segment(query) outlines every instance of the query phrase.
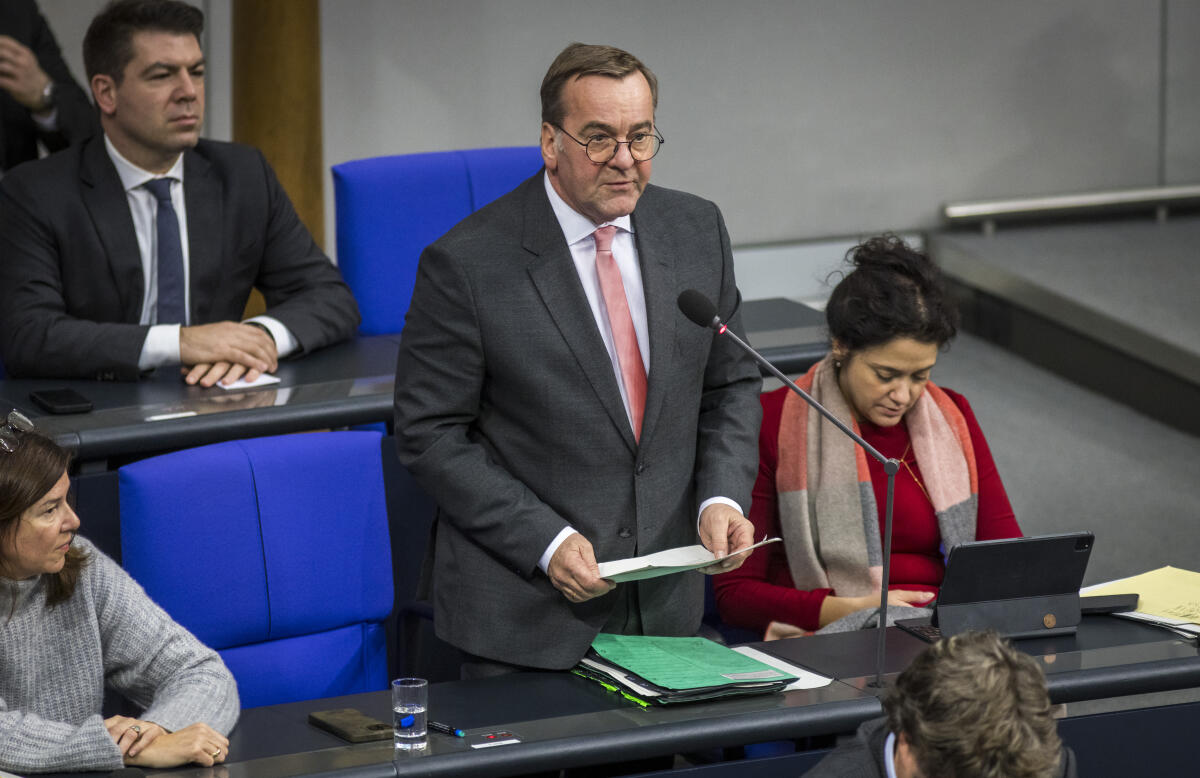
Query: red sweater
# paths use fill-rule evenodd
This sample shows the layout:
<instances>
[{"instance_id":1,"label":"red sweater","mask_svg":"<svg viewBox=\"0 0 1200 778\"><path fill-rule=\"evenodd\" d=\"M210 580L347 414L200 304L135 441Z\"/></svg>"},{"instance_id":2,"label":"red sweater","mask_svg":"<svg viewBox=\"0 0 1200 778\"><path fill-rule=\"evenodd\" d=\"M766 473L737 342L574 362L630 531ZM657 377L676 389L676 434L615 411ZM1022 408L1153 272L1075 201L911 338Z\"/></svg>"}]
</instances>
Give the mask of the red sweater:
<instances>
[{"instance_id":1,"label":"red sweater","mask_svg":"<svg viewBox=\"0 0 1200 778\"><path fill-rule=\"evenodd\" d=\"M714 577L714 590L721 618L728 624L763 632L771 621L780 621L813 631L819 627L820 606L833 589L799 590L794 587L782 542L755 551L739 569ZM940 533L933 507L912 475L902 466L896 476L891 567L889 573L889 588L936 592L945 575ZM985 438L966 399L956 392L945 390L964 414L975 452L979 486L976 539L981 540L1022 536ZM775 479L778 456L778 436L786 387L762 395L763 415L759 444L760 461L750 514L757 538L781 536ZM886 457L900 459L910 441L905 423L883 428L863 420L859 434ZM868 455L867 459L879 511L880 531L882 537L886 503L886 478L882 464ZM907 458L916 476L925 482L911 452Z\"/></svg>"}]
</instances>

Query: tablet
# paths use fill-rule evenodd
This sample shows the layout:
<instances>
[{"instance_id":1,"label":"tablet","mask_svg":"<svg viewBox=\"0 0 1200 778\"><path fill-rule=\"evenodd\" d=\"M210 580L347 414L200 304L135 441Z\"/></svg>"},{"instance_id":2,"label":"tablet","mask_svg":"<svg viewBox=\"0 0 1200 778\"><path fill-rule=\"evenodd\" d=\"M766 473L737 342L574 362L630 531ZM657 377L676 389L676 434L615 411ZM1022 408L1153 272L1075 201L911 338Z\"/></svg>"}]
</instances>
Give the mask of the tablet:
<instances>
[{"instance_id":1,"label":"tablet","mask_svg":"<svg viewBox=\"0 0 1200 778\"><path fill-rule=\"evenodd\" d=\"M1070 533L962 543L951 550L937 600L938 605L962 604L1023 597L1078 593L1083 581L1094 540L1092 532L1082 531Z\"/></svg>"},{"instance_id":2,"label":"tablet","mask_svg":"<svg viewBox=\"0 0 1200 778\"><path fill-rule=\"evenodd\" d=\"M1010 638L1073 634L1080 619L1079 592L1094 542L1094 535L1089 531L964 543L953 548L947 560L945 575L934 608L934 619L901 619L895 624L926 641L934 641L944 634L953 634L970 629L992 629Z\"/></svg>"}]
</instances>

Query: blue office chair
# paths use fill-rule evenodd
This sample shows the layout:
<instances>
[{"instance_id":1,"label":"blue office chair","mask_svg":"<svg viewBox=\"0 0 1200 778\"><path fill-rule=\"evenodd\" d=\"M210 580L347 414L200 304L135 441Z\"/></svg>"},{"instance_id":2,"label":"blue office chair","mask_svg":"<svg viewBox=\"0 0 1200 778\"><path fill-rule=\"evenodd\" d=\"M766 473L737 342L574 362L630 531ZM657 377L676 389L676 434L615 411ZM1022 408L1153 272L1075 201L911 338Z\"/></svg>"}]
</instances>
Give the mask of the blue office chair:
<instances>
[{"instance_id":1,"label":"blue office chair","mask_svg":"<svg viewBox=\"0 0 1200 778\"><path fill-rule=\"evenodd\" d=\"M387 645L384 622L392 607L393 584L378 432L323 432L227 442L172 453L127 465L119 470L122 556L123 566L171 616L220 653L236 679L244 708L387 688Z\"/></svg>"},{"instance_id":2,"label":"blue office chair","mask_svg":"<svg viewBox=\"0 0 1200 778\"><path fill-rule=\"evenodd\" d=\"M712 576L704 576L705 592L704 610L702 618L701 633L706 637L728 645L757 642L762 640L762 634L748 629L727 624L721 619L716 602Z\"/></svg>"},{"instance_id":3,"label":"blue office chair","mask_svg":"<svg viewBox=\"0 0 1200 778\"><path fill-rule=\"evenodd\" d=\"M507 192L538 171L543 163L539 146L450 151L370 158L343 163L332 167L335 197L338 264L357 301L362 317L360 334L400 333L410 301L418 259L422 250L469 214Z\"/></svg>"}]
</instances>

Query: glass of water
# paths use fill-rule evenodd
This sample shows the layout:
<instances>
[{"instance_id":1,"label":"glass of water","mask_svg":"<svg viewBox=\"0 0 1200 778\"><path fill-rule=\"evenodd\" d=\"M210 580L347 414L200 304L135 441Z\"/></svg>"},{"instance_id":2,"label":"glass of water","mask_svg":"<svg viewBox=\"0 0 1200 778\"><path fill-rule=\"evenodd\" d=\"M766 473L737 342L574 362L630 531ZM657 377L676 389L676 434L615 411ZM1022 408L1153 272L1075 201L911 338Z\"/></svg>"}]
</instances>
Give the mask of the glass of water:
<instances>
[{"instance_id":1,"label":"glass of water","mask_svg":"<svg viewBox=\"0 0 1200 778\"><path fill-rule=\"evenodd\" d=\"M392 700L394 735L394 745L396 749L407 751L424 749L427 745L427 724L428 682L423 678L401 678L392 681Z\"/></svg>"}]
</instances>

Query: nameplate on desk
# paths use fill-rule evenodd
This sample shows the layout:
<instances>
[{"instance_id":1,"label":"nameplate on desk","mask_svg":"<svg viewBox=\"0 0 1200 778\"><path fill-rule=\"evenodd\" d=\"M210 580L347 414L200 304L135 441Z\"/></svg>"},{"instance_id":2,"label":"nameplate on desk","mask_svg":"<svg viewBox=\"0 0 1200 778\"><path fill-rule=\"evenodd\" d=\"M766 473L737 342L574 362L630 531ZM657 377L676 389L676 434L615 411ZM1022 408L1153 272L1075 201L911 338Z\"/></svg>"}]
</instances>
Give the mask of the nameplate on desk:
<instances>
[{"instance_id":1,"label":"nameplate on desk","mask_svg":"<svg viewBox=\"0 0 1200 778\"><path fill-rule=\"evenodd\" d=\"M508 731L501 731L469 736L469 744L472 749L479 749L505 745L514 744L521 742L519 737L513 733Z\"/></svg>"},{"instance_id":2,"label":"nameplate on desk","mask_svg":"<svg viewBox=\"0 0 1200 778\"><path fill-rule=\"evenodd\" d=\"M144 420L148 422L163 421L192 417L198 415L197 411L193 410L183 411L166 413L147 416Z\"/></svg>"}]
</instances>

